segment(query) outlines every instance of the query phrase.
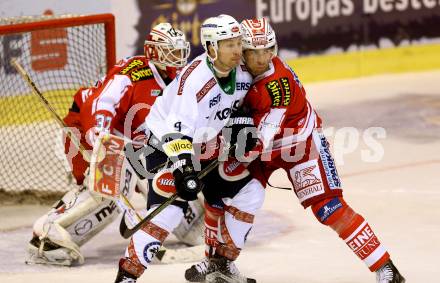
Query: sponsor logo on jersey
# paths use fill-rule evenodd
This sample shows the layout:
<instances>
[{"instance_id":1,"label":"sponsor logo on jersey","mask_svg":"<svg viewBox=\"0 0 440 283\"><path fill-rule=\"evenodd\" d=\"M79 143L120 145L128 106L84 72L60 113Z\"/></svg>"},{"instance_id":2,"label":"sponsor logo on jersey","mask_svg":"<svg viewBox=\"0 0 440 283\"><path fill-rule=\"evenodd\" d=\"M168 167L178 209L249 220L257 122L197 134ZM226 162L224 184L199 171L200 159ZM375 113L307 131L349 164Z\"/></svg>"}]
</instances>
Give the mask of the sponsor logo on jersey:
<instances>
[{"instance_id":1,"label":"sponsor logo on jersey","mask_svg":"<svg viewBox=\"0 0 440 283\"><path fill-rule=\"evenodd\" d=\"M133 82L137 82L137 81L149 79L153 77L154 77L152 70L148 67L147 67L139 69L135 70L134 70L130 73L130 77Z\"/></svg>"},{"instance_id":2,"label":"sponsor logo on jersey","mask_svg":"<svg viewBox=\"0 0 440 283\"><path fill-rule=\"evenodd\" d=\"M281 101L282 97L281 88L279 83L276 79L265 84L265 86L268 92L271 97L272 101L272 106L273 106L277 107L281 105Z\"/></svg>"},{"instance_id":3,"label":"sponsor logo on jersey","mask_svg":"<svg viewBox=\"0 0 440 283\"><path fill-rule=\"evenodd\" d=\"M320 151L320 155L323 165L326 176L327 181L330 189L340 189L341 187L341 183L336 167L334 160L332 156L329 148L329 144L326 139L324 135L325 134L319 133Z\"/></svg>"},{"instance_id":4,"label":"sponsor logo on jersey","mask_svg":"<svg viewBox=\"0 0 440 283\"><path fill-rule=\"evenodd\" d=\"M145 260L147 263L151 263L151 262L153 258L159 250L161 245L162 244L158 241L155 241L150 243L145 246L143 252L143 256Z\"/></svg>"},{"instance_id":5,"label":"sponsor logo on jersey","mask_svg":"<svg viewBox=\"0 0 440 283\"><path fill-rule=\"evenodd\" d=\"M221 101L221 95L220 93L218 94L209 101L209 108L211 108L216 105Z\"/></svg>"},{"instance_id":6,"label":"sponsor logo on jersey","mask_svg":"<svg viewBox=\"0 0 440 283\"><path fill-rule=\"evenodd\" d=\"M216 81L213 76L205 85L204 85L200 91L196 94L197 102L201 101L206 94L218 83ZM211 101L210 103L210 108L211 106Z\"/></svg>"},{"instance_id":7,"label":"sponsor logo on jersey","mask_svg":"<svg viewBox=\"0 0 440 283\"><path fill-rule=\"evenodd\" d=\"M128 73L130 70L143 65L145 63L142 60L136 59L134 60L128 64L128 66L121 70L120 73L124 75Z\"/></svg>"},{"instance_id":8,"label":"sponsor logo on jersey","mask_svg":"<svg viewBox=\"0 0 440 283\"><path fill-rule=\"evenodd\" d=\"M236 82L236 90L249 90L251 83L247 82Z\"/></svg>"},{"instance_id":9,"label":"sponsor logo on jersey","mask_svg":"<svg viewBox=\"0 0 440 283\"><path fill-rule=\"evenodd\" d=\"M325 221L337 210L342 207L342 203L340 202L339 198L333 198L328 202L321 208L318 210L317 214L321 223Z\"/></svg>"},{"instance_id":10,"label":"sponsor logo on jersey","mask_svg":"<svg viewBox=\"0 0 440 283\"><path fill-rule=\"evenodd\" d=\"M226 119L230 117L231 112L238 109L238 105L240 101L239 100L235 100L237 101L234 101L233 106L229 108L225 108L220 110L216 112L214 120L219 119L220 121Z\"/></svg>"},{"instance_id":11,"label":"sponsor logo on jersey","mask_svg":"<svg viewBox=\"0 0 440 283\"><path fill-rule=\"evenodd\" d=\"M188 67L182 75L179 86L178 90L177 95L182 95L184 86L187 78L199 64L200 64L201 60L196 60Z\"/></svg>"},{"instance_id":12,"label":"sponsor logo on jersey","mask_svg":"<svg viewBox=\"0 0 440 283\"><path fill-rule=\"evenodd\" d=\"M346 240L347 245L363 260L375 251L380 245L379 241L374 233L366 222L363 223L364 227L358 231L355 235Z\"/></svg>"},{"instance_id":13,"label":"sponsor logo on jersey","mask_svg":"<svg viewBox=\"0 0 440 283\"><path fill-rule=\"evenodd\" d=\"M290 174L293 181L294 188L298 198L302 202L310 198L324 193L325 192L320 175L318 164L316 160L310 160L310 161L303 163L296 166L290 170Z\"/></svg>"},{"instance_id":14,"label":"sponsor logo on jersey","mask_svg":"<svg viewBox=\"0 0 440 283\"><path fill-rule=\"evenodd\" d=\"M282 78L280 78L281 85L283 89L284 93L283 101L282 105L284 106L288 106L290 104L291 98L291 89L290 84L288 78L284 77Z\"/></svg>"}]
</instances>

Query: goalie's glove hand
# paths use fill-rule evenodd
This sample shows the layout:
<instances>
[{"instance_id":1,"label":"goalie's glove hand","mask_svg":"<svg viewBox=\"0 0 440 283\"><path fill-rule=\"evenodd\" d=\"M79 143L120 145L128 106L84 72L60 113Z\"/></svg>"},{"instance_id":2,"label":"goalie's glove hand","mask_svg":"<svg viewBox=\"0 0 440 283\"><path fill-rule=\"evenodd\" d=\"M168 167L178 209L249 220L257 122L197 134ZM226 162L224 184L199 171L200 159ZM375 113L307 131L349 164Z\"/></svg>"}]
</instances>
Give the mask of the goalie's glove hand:
<instances>
[{"instance_id":1,"label":"goalie's glove hand","mask_svg":"<svg viewBox=\"0 0 440 283\"><path fill-rule=\"evenodd\" d=\"M203 187L203 183L199 179L192 163L192 154L185 153L178 156L178 161L173 164L174 169L173 173L175 184L176 191L179 197L185 200L190 201L197 199L197 194L201 191Z\"/></svg>"},{"instance_id":2,"label":"goalie's glove hand","mask_svg":"<svg viewBox=\"0 0 440 283\"><path fill-rule=\"evenodd\" d=\"M94 126L89 129L86 134L86 139L87 143L93 147L96 140L101 132L105 133L109 133L112 120L113 116L110 112L103 110L99 111L98 110L94 116L93 115L94 121Z\"/></svg>"},{"instance_id":3,"label":"goalie's glove hand","mask_svg":"<svg viewBox=\"0 0 440 283\"><path fill-rule=\"evenodd\" d=\"M106 129L104 129L96 127L93 127L87 131L86 136L86 140L89 145L93 147L96 141L100 134L101 133L108 133L110 132Z\"/></svg>"}]
</instances>

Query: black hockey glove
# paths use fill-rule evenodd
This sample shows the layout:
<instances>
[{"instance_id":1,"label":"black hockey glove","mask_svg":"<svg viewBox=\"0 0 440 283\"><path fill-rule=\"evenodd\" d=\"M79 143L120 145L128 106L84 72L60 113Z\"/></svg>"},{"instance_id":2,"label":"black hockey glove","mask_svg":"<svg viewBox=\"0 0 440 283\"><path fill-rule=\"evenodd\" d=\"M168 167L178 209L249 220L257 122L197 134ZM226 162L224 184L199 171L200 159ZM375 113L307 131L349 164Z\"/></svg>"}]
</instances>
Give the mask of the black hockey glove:
<instances>
[{"instance_id":1,"label":"black hockey glove","mask_svg":"<svg viewBox=\"0 0 440 283\"><path fill-rule=\"evenodd\" d=\"M173 163L172 167L176 191L180 198L189 201L197 199L197 194L202 190L202 184L197 175L197 171L194 169L193 162L194 155L193 146L190 138L182 137L172 139L164 144L163 147L165 153Z\"/></svg>"},{"instance_id":2,"label":"black hockey glove","mask_svg":"<svg viewBox=\"0 0 440 283\"><path fill-rule=\"evenodd\" d=\"M257 145L259 139L257 137L257 130L254 124L253 118L247 113L241 110L237 110L236 112L232 113L227 125L224 129L224 137L229 141L231 145L236 145L235 152L231 152L230 155L234 155L234 153L241 156L250 151ZM231 138L228 140L228 136Z\"/></svg>"},{"instance_id":3,"label":"black hockey glove","mask_svg":"<svg viewBox=\"0 0 440 283\"><path fill-rule=\"evenodd\" d=\"M189 154L182 154L178 156L178 160L173 165L173 173L175 184L176 191L180 198L185 200L190 201L197 199L197 194L202 190L203 186L202 182L199 179L192 163L192 159L193 155Z\"/></svg>"}]
</instances>

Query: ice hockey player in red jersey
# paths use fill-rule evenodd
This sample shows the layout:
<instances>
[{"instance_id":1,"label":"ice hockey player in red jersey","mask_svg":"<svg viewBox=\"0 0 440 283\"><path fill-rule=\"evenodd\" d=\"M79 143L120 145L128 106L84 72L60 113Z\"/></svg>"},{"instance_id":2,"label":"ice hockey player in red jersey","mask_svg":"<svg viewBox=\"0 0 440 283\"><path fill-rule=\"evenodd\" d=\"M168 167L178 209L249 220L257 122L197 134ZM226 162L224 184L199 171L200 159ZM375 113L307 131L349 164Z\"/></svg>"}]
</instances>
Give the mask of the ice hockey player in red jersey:
<instances>
[{"instance_id":1,"label":"ice hockey player in red jersey","mask_svg":"<svg viewBox=\"0 0 440 283\"><path fill-rule=\"evenodd\" d=\"M79 89L75 95L73 104L64 120L67 125L77 131L85 148L90 150L98 134L103 131L128 138L141 144L144 132L143 124L156 98L161 95L162 91L175 77L177 72L186 65L190 50L189 43L182 32L173 28L169 23L162 23L155 26L147 37L144 47L144 56L129 57L120 61L93 87ZM35 222L33 230L33 237L28 246L26 262L62 265L81 264L84 260L79 248L116 218L116 206L113 201L93 196L83 184L88 163L83 159L77 148L66 139L65 147L67 158L70 162L75 180L79 186L77 190L70 191L54 205L52 209ZM147 194L146 180L139 179L132 168L126 168L126 172L121 172L121 181L127 184L126 194L130 194L136 189ZM186 220L175 230L177 238L189 244L199 244L200 240L187 232L191 225ZM195 222L203 215L203 208L193 201L193 213L191 219Z\"/></svg>"},{"instance_id":2,"label":"ice hockey player in red jersey","mask_svg":"<svg viewBox=\"0 0 440 283\"><path fill-rule=\"evenodd\" d=\"M277 56L277 46L275 33L265 18L244 20L241 24L243 35L243 59L247 69L254 77L253 84L245 99L243 106L246 112L252 116L253 122L249 124L249 128L256 127L257 145L243 157L236 156L238 160L245 162L253 161L246 167L252 176L258 180L265 187L272 172L281 168L285 170L297 197L304 208L310 207L319 222L332 228L348 246L367 266L371 271L376 273L377 283L401 283L406 281L391 261L390 256L365 219L351 208L343 198L341 184L327 141L321 130L321 119L307 100L305 89L292 69ZM205 260L186 270L187 281L195 282L203 282L208 271L208 262ZM211 229L205 220L205 230ZM205 217L211 213L207 210Z\"/></svg>"},{"instance_id":3,"label":"ice hockey player in red jersey","mask_svg":"<svg viewBox=\"0 0 440 283\"><path fill-rule=\"evenodd\" d=\"M244 20L241 24L243 35L243 56L245 64L248 70L254 77L253 85L245 99L244 107L250 111L257 129L260 146L257 150L263 154L248 167L252 175L256 178L265 186L269 177L274 170L281 168L285 170L300 203L306 208L310 207L319 222L333 229L347 245L367 266L372 272L376 272L377 282L383 283L394 282L405 282L404 278L398 271L391 260L388 252L366 220L351 208L343 198L341 184L334 161L329 150L329 144L322 132L320 118L306 99L306 91L294 71L276 55L277 47L275 33L265 18Z\"/></svg>"}]
</instances>

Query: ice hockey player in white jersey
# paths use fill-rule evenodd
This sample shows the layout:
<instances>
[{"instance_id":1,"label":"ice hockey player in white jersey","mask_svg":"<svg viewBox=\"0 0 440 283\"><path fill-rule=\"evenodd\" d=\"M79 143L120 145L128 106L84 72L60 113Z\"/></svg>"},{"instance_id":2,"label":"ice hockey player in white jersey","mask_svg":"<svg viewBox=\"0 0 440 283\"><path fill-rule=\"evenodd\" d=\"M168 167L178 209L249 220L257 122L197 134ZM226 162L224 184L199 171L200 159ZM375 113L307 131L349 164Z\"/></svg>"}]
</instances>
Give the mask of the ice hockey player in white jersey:
<instances>
[{"instance_id":1,"label":"ice hockey player in white jersey","mask_svg":"<svg viewBox=\"0 0 440 283\"><path fill-rule=\"evenodd\" d=\"M213 152L200 154L196 146L214 141L230 119L230 114L240 106L250 86L252 77L241 64L242 47L240 25L235 19L227 14L205 19L201 27L201 41L206 52L196 58L184 68L178 77L164 89L163 95L157 99L146 119L146 128L150 129L148 146L157 150L147 156L147 172L152 173L150 169L168 160L172 163L170 169L174 178L175 189L180 198L163 210L141 229L133 235L123 258L120 261L116 282L136 282L150 263L165 239L177 224L187 205L187 201L195 199L203 186L202 181L198 179L197 174L204 165L204 160L218 158ZM249 216L262 206L265 190L261 187L256 193L244 190L242 194L238 193L231 197L234 205L234 198L240 200L233 207L238 211L245 210ZM149 190L148 206L150 210L167 199L155 191ZM245 235L249 230L253 218L240 233L233 255L237 255L244 242ZM223 257L216 259L216 266L228 267L230 260ZM251 202L251 208L247 207L246 198L251 193L255 195ZM219 186L211 189L219 191L223 187ZM234 215L231 214L229 221L233 221ZM207 185L204 191L210 189ZM224 252L231 252L225 248Z\"/></svg>"},{"instance_id":2,"label":"ice hockey player in white jersey","mask_svg":"<svg viewBox=\"0 0 440 283\"><path fill-rule=\"evenodd\" d=\"M79 130L82 134L82 141L88 132L94 134L106 130L115 134L124 133L127 138L136 139L138 130L148 114L148 109L143 108L137 111L133 119L125 126L128 119L127 114L139 105L149 105L153 104L158 92L175 77L176 71L181 69L186 65L190 50L189 43L182 32L173 28L170 23L160 23L154 27L148 36L144 46L145 52L144 56L135 56L122 60L110 69L106 76L94 87L79 90L75 96L73 104L68 114L64 120L66 124ZM36 221L33 228L33 236L28 246L26 258L26 263L39 263L55 265L64 265L81 264L84 260L80 247L91 239L116 218L118 209L113 201L92 195L84 185L84 169L88 168L88 163L78 154L72 158L71 164L75 178L79 187L65 194L50 210ZM186 216L174 232L177 238L185 243L192 245L198 245L204 243L199 231L203 225L203 206L196 201L191 203ZM148 189L146 183L138 178L131 167L127 164L121 171L121 181L124 193L128 195L132 194L136 188L146 193ZM98 127L101 116L107 121L112 121L104 127ZM78 151L74 153L66 152L67 156L75 155ZM199 223L197 228L191 225ZM90 145L83 143L85 147ZM194 228L195 233L190 232Z\"/></svg>"}]
</instances>

